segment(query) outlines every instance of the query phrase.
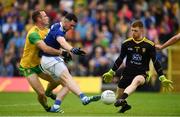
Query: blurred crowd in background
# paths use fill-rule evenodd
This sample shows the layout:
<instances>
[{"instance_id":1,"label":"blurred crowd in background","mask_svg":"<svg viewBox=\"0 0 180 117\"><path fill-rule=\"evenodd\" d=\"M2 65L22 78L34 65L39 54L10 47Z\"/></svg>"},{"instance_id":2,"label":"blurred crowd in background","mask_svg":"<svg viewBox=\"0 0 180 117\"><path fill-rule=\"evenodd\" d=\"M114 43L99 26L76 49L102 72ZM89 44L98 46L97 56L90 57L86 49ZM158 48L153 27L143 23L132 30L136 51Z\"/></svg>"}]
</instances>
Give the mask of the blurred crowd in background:
<instances>
[{"instance_id":1,"label":"blurred crowd in background","mask_svg":"<svg viewBox=\"0 0 180 117\"><path fill-rule=\"evenodd\" d=\"M146 36L151 40L156 43L163 43L179 31L180 21L180 4L179 0L47 0L42 2L42 0L0 0L0 76L6 76L8 77L19 76L18 65L23 52L23 48L25 41L25 37L27 32L33 25L31 15L34 10L40 9L44 9L50 18L50 25L61 20L62 16L61 14L64 10L68 12L73 12L77 15L78 19L78 23L74 31L69 31L66 36L66 39L75 47L79 47L84 49L87 53L85 57L74 56L72 61L67 64L73 76L101 76L104 72L108 71L113 64L116 59L119 55L121 47L122 42L130 36L130 31L129 27L131 22L136 19L141 19L146 27ZM158 52L157 56L162 63L164 69L168 68L167 67L167 54L164 52Z\"/></svg>"}]
</instances>

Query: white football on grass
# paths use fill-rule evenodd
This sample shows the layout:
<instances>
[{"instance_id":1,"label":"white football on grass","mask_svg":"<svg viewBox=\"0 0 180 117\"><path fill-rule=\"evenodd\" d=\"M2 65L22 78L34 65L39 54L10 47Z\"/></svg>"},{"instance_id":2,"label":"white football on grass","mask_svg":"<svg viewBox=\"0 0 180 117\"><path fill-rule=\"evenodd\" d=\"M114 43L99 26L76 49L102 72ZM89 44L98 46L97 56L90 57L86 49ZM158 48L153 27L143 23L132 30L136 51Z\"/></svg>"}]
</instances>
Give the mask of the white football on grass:
<instances>
[{"instance_id":1,"label":"white football on grass","mask_svg":"<svg viewBox=\"0 0 180 117\"><path fill-rule=\"evenodd\" d=\"M114 103L116 99L116 97L114 92L110 90L106 90L104 91L103 91L101 95L101 99L103 103L108 105Z\"/></svg>"}]
</instances>

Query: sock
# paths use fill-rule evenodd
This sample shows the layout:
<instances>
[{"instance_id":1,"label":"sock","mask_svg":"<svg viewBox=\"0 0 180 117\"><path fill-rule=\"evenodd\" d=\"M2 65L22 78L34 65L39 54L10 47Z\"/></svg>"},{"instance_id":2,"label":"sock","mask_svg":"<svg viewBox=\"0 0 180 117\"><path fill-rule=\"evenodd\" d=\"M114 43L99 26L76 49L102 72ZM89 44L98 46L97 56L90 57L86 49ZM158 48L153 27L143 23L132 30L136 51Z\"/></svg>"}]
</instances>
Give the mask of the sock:
<instances>
[{"instance_id":1,"label":"sock","mask_svg":"<svg viewBox=\"0 0 180 117\"><path fill-rule=\"evenodd\" d=\"M120 99L125 99L129 96L128 95L127 93L123 93L123 94Z\"/></svg>"},{"instance_id":2,"label":"sock","mask_svg":"<svg viewBox=\"0 0 180 117\"><path fill-rule=\"evenodd\" d=\"M55 104L54 102L55 105L60 105L61 104L61 100L55 100Z\"/></svg>"},{"instance_id":3,"label":"sock","mask_svg":"<svg viewBox=\"0 0 180 117\"><path fill-rule=\"evenodd\" d=\"M61 100L55 100L55 102L53 106L55 109L59 108L61 104Z\"/></svg>"},{"instance_id":4,"label":"sock","mask_svg":"<svg viewBox=\"0 0 180 117\"><path fill-rule=\"evenodd\" d=\"M85 95L86 94L82 93L79 95L80 99L81 99L85 97Z\"/></svg>"}]
</instances>

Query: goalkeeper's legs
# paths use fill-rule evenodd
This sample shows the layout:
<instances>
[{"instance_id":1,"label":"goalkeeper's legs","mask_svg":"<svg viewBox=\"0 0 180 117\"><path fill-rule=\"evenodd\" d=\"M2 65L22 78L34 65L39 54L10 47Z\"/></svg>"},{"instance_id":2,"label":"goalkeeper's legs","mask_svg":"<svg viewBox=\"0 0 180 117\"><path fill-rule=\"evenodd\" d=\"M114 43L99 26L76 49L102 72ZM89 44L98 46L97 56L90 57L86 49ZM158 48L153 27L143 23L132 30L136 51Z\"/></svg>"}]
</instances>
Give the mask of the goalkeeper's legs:
<instances>
[{"instance_id":1,"label":"goalkeeper's legs","mask_svg":"<svg viewBox=\"0 0 180 117\"><path fill-rule=\"evenodd\" d=\"M144 84L145 83L145 79L143 75L137 75L133 80L129 86L124 90L124 93L128 94L126 95L131 95L136 89L137 87Z\"/></svg>"},{"instance_id":2,"label":"goalkeeper's legs","mask_svg":"<svg viewBox=\"0 0 180 117\"><path fill-rule=\"evenodd\" d=\"M119 111L117 112L119 113L123 113L128 110L131 109L131 106L128 104L126 100L120 99L124 91L124 89L122 88L117 88L116 95L117 95L116 98L117 100L115 104L113 104L117 107L121 106ZM119 105L119 103L120 103L120 104Z\"/></svg>"},{"instance_id":3,"label":"goalkeeper's legs","mask_svg":"<svg viewBox=\"0 0 180 117\"><path fill-rule=\"evenodd\" d=\"M120 98L122 97L123 94L124 90L123 88L122 88L117 88L116 93L116 100L117 100L114 104L115 107L123 106L125 104L125 100ZM127 103L127 102L126 101L126 103Z\"/></svg>"},{"instance_id":4,"label":"goalkeeper's legs","mask_svg":"<svg viewBox=\"0 0 180 117\"><path fill-rule=\"evenodd\" d=\"M32 88L34 89L38 96L38 100L41 105L42 105L47 112L48 110L49 112L50 108L47 103L47 98L46 98L44 89L39 79L38 78L37 74L31 74L30 77L29 75L27 79Z\"/></svg>"},{"instance_id":5,"label":"goalkeeper's legs","mask_svg":"<svg viewBox=\"0 0 180 117\"><path fill-rule=\"evenodd\" d=\"M117 91L117 100L114 105L114 106L118 107L121 106L121 109L117 112L123 113L128 110L132 108L131 107L130 104L129 106L126 100L125 99L135 91L138 86L143 84L145 83L145 79L144 76L140 75L139 75L135 77L129 86L128 86L124 89L122 88L118 88Z\"/></svg>"},{"instance_id":6,"label":"goalkeeper's legs","mask_svg":"<svg viewBox=\"0 0 180 117\"><path fill-rule=\"evenodd\" d=\"M122 95L124 91L124 89L122 88L117 87L116 92L116 98L117 100L120 99L120 98Z\"/></svg>"},{"instance_id":7,"label":"goalkeeper's legs","mask_svg":"<svg viewBox=\"0 0 180 117\"><path fill-rule=\"evenodd\" d=\"M126 103L127 103L125 99L136 90L137 87L144 84L145 83L145 79L144 76L140 75L137 75L133 80L129 86L126 86L128 87L124 89L124 91L122 89L118 89L120 95L121 94L122 94L118 100L116 101L114 105L117 107L126 105ZM122 92L122 90L123 91L123 95Z\"/></svg>"},{"instance_id":8,"label":"goalkeeper's legs","mask_svg":"<svg viewBox=\"0 0 180 117\"><path fill-rule=\"evenodd\" d=\"M131 109L131 105L130 105L126 103L122 106L122 108L117 112L122 113L126 112L126 111Z\"/></svg>"}]
</instances>

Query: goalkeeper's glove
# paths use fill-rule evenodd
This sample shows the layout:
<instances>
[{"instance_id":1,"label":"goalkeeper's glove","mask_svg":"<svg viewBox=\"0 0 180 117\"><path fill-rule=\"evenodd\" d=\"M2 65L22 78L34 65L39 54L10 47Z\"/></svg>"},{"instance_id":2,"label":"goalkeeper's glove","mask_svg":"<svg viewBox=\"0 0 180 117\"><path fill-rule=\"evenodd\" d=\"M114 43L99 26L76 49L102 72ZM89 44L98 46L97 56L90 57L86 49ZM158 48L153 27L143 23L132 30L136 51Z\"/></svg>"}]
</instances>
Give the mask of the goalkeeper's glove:
<instances>
[{"instance_id":1,"label":"goalkeeper's glove","mask_svg":"<svg viewBox=\"0 0 180 117\"><path fill-rule=\"evenodd\" d=\"M146 82L149 83L151 79L152 75L150 71L147 71L146 74L147 75L146 78Z\"/></svg>"},{"instance_id":2,"label":"goalkeeper's glove","mask_svg":"<svg viewBox=\"0 0 180 117\"><path fill-rule=\"evenodd\" d=\"M84 51L79 48L72 48L70 51L74 54L78 55L83 56L86 54Z\"/></svg>"},{"instance_id":3,"label":"goalkeeper's glove","mask_svg":"<svg viewBox=\"0 0 180 117\"><path fill-rule=\"evenodd\" d=\"M115 73L111 68L109 71L103 74L103 80L107 83L111 82L113 77L115 74Z\"/></svg>"},{"instance_id":4,"label":"goalkeeper's glove","mask_svg":"<svg viewBox=\"0 0 180 117\"><path fill-rule=\"evenodd\" d=\"M159 77L159 81L160 80L163 87L165 91L170 91L174 89L172 85L174 83L172 81L167 79L164 75L162 75Z\"/></svg>"}]
</instances>

